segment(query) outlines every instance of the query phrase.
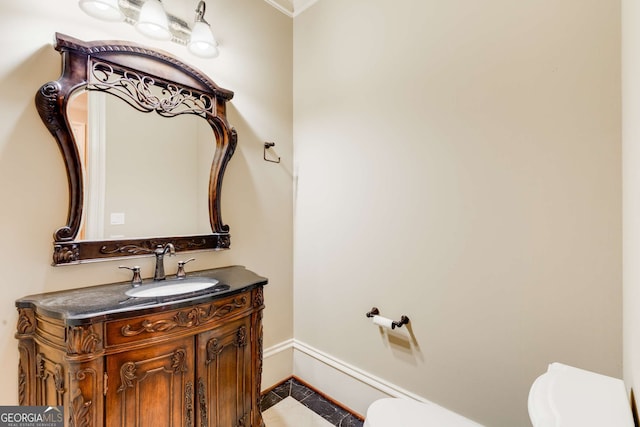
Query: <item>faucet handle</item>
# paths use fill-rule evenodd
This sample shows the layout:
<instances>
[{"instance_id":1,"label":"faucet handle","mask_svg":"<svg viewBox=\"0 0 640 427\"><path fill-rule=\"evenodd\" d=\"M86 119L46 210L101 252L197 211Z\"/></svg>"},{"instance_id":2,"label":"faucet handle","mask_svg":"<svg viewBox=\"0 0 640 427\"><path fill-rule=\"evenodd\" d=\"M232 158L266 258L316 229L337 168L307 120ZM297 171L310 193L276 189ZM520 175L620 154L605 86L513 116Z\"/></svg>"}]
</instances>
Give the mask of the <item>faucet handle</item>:
<instances>
[{"instance_id":1,"label":"faucet handle","mask_svg":"<svg viewBox=\"0 0 640 427\"><path fill-rule=\"evenodd\" d=\"M126 266L120 266L117 268L124 269L128 269L132 271L133 272L133 276L131 282L134 287L139 285L142 284L142 280L139 266L130 267Z\"/></svg>"},{"instance_id":2,"label":"faucet handle","mask_svg":"<svg viewBox=\"0 0 640 427\"><path fill-rule=\"evenodd\" d=\"M184 269L184 265L190 262L195 260L195 258L190 258L190 259L183 261L178 261L178 269L176 275L177 278L182 278L186 277L186 273Z\"/></svg>"}]
</instances>

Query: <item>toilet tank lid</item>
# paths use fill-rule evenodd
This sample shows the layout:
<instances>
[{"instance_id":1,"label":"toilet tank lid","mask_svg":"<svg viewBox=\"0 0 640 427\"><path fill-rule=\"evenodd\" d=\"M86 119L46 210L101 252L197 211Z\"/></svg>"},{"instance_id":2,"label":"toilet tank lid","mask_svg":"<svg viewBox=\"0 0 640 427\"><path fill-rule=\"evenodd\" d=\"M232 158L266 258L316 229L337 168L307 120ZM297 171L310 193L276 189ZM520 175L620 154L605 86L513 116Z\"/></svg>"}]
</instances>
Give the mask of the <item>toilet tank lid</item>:
<instances>
[{"instance_id":1,"label":"toilet tank lid","mask_svg":"<svg viewBox=\"0 0 640 427\"><path fill-rule=\"evenodd\" d=\"M534 427L600 427L604 426L633 427L632 415L624 384L620 379L599 374L559 363L551 363L548 368L547 372L536 379L530 389L528 405L530 418Z\"/></svg>"}]
</instances>

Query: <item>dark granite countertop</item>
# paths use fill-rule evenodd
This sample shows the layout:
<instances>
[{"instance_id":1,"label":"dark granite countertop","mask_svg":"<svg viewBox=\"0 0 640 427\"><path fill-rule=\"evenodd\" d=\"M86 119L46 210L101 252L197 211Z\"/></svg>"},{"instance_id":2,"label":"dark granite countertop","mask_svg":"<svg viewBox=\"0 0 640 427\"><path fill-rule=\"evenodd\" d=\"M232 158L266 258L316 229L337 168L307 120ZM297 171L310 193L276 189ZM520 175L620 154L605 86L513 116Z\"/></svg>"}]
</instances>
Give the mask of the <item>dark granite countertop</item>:
<instances>
[{"instance_id":1,"label":"dark granite countertop","mask_svg":"<svg viewBox=\"0 0 640 427\"><path fill-rule=\"evenodd\" d=\"M122 282L26 296L16 301L16 308L32 308L37 312L55 318L65 320L67 324L93 323L110 319L115 319L127 316L131 311L138 311L142 314L180 308L214 300L218 298L242 292L256 286L268 284L268 279L258 275L242 266L231 266L219 268L192 272L187 273L187 277L204 277L218 280L222 290L212 292L210 289L187 294L183 294L166 297L131 298L124 293L133 287L130 282ZM150 279L146 279L143 284L155 283ZM166 280L171 282L171 276Z\"/></svg>"}]
</instances>

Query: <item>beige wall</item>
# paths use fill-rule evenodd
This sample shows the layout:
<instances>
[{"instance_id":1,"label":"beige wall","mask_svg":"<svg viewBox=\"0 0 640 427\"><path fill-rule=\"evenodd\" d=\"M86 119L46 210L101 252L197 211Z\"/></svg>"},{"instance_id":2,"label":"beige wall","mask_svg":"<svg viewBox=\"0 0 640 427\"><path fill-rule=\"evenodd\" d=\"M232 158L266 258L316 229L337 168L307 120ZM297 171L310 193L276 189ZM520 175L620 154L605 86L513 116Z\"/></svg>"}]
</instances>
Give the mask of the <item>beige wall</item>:
<instances>
[{"instance_id":1,"label":"beige wall","mask_svg":"<svg viewBox=\"0 0 640 427\"><path fill-rule=\"evenodd\" d=\"M13 300L28 294L126 280L128 276L118 265L133 264L133 260L105 262L65 267L51 267L52 232L65 223L67 207L67 183L62 159L56 144L40 120L34 106L34 95L43 83L57 79L60 73L60 56L51 46L55 32L62 32L84 40L103 39L128 39L166 50L201 69L222 87L233 90L236 94L229 107L229 119L239 133L239 146L228 167L222 194L223 219L232 229L232 250L216 253L196 253L192 270L240 263L270 279L265 292L266 302L264 343L266 347L292 338L292 84L292 20L260 0L217 0L208 4L207 15L221 44L221 57L211 60L194 58L178 45L142 39L129 25L104 23L82 14L75 0L0 2L0 94L0 219L0 234L3 240L0 263L2 289L0 331L0 366L4 367L5 386L0 391L0 404L17 404L17 345L14 336L17 318ZM262 142L274 141L282 163L278 165L262 161ZM153 263L151 257L134 261L142 266L144 277L152 275ZM181 256L167 258L166 270L173 273ZM196 0L184 3L186 16L192 16ZM166 0L167 7L174 2Z\"/></svg>"},{"instance_id":2,"label":"beige wall","mask_svg":"<svg viewBox=\"0 0 640 427\"><path fill-rule=\"evenodd\" d=\"M640 28L638 24L640 17L640 5L637 0L622 0L622 129L623 151L623 237L623 272L624 318L623 323L624 337L623 354L624 378L628 387L634 389L635 396L639 396L640 378L640 207L640 167L640 123L638 119L640 115Z\"/></svg>"},{"instance_id":3,"label":"beige wall","mask_svg":"<svg viewBox=\"0 0 640 427\"><path fill-rule=\"evenodd\" d=\"M584 2L579 0L507 1L445 1L321 0L294 19L294 132L297 179L294 254L294 315L295 339L491 427L529 426L526 403L530 384L553 360L619 377L622 373L620 54L620 9L618 1ZM390 317L410 316L415 341L387 340L364 316L373 305Z\"/></svg>"}]
</instances>

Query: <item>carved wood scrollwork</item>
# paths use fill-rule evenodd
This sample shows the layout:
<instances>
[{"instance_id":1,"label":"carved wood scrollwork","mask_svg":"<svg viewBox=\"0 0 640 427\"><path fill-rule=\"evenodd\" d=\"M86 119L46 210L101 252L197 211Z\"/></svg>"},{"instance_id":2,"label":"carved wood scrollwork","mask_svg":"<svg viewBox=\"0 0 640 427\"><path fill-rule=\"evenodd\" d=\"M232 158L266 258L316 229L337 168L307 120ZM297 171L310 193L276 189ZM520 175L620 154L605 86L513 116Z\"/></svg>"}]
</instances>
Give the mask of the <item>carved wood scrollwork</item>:
<instances>
[{"instance_id":1,"label":"carved wood scrollwork","mask_svg":"<svg viewBox=\"0 0 640 427\"><path fill-rule=\"evenodd\" d=\"M61 89L60 83L56 81L45 83L40 89L38 95L35 100L37 110L42 112L41 117L50 132L55 135L60 129L60 122L56 113L57 101L59 97Z\"/></svg>"},{"instance_id":2,"label":"carved wood scrollwork","mask_svg":"<svg viewBox=\"0 0 640 427\"><path fill-rule=\"evenodd\" d=\"M43 389L47 388L46 382L51 378L53 379L53 383L56 391L56 402L59 406L63 404L63 396L65 391L64 384L64 378L65 378L63 366L59 363L53 364L51 369L52 362L47 360L43 353L38 353L36 356L36 375L40 380ZM51 367L47 370L47 363Z\"/></svg>"},{"instance_id":3,"label":"carved wood scrollwork","mask_svg":"<svg viewBox=\"0 0 640 427\"><path fill-rule=\"evenodd\" d=\"M136 378L136 370L137 368L135 362L127 362L121 366L120 372L121 380L121 384L117 391L119 393L123 392L128 388L132 388L134 382Z\"/></svg>"},{"instance_id":4,"label":"carved wood scrollwork","mask_svg":"<svg viewBox=\"0 0 640 427\"><path fill-rule=\"evenodd\" d=\"M69 427L89 427L91 424L91 410L92 404L91 400L87 401L86 402L80 390L76 390L75 395L72 399L70 408L68 422L69 420Z\"/></svg>"},{"instance_id":5,"label":"carved wood scrollwork","mask_svg":"<svg viewBox=\"0 0 640 427\"><path fill-rule=\"evenodd\" d=\"M141 321L141 328L137 329L132 329L131 325L125 325L121 330L122 335L127 337L134 336L138 335L144 332L152 333L163 332L167 332L181 325L177 322L173 320L161 320L153 322L148 320Z\"/></svg>"},{"instance_id":6,"label":"carved wood scrollwork","mask_svg":"<svg viewBox=\"0 0 640 427\"><path fill-rule=\"evenodd\" d=\"M56 388L58 404L61 405L64 403L63 398L65 390L64 371L62 365L56 364L54 368L54 375L53 373L55 388Z\"/></svg>"},{"instance_id":7,"label":"carved wood scrollwork","mask_svg":"<svg viewBox=\"0 0 640 427\"><path fill-rule=\"evenodd\" d=\"M223 234L218 236L218 240L220 248L229 248L230 246L230 235L226 234ZM237 137L235 129L232 129L232 136L231 140L235 141ZM235 150L235 143L231 146L234 147L231 149Z\"/></svg>"},{"instance_id":8,"label":"carved wood scrollwork","mask_svg":"<svg viewBox=\"0 0 640 427\"><path fill-rule=\"evenodd\" d=\"M84 369L72 370L69 373L69 381L70 379L69 389L72 393L68 419L69 423L69 427L89 427L93 426L94 409L93 400L98 398L95 393L97 386L97 381L98 375L94 368L82 368ZM82 392L82 390L93 390L92 399L87 399ZM77 382L84 383L82 386Z\"/></svg>"},{"instance_id":9,"label":"carved wood scrollwork","mask_svg":"<svg viewBox=\"0 0 640 427\"><path fill-rule=\"evenodd\" d=\"M255 381L255 391L256 401L255 403L257 408L260 408L261 400L261 383L263 367L263 337L262 314L262 310L255 315L255 321L254 330L256 331L257 339L257 350L258 354L257 361L257 369Z\"/></svg>"},{"instance_id":10,"label":"carved wood scrollwork","mask_svg":"<svg viewBox=\"0 0 640 427\"><path fill-rule=\"evenodd\" d=\"M263 305L264 303L264 295L263 288L259 287L255 290L255 294L253 303L254 307L259 307Z\"/></svg>"},{"instance_id":11,"label":"carved wood scrollwork","mask_svg":"<svg viewBox=\"0 0 640 427\"><path fill-rule=\"evenodd\" d=\"M19 405L24 406L26 402L26 394L27 380L27 376L23 367L23 357L20 357L18 368L18 401Z\"/></svg>"},{"instance_id":12,"label":"carved wood scrollwork","mask_svg":"<svg viewBox=\"0 0 640 427\"><path fill-rule=\"evenodd\" d=\"M120 393L129 388L134 388L134 382L138 379L137 374L138 364L135 362L127 362L122 365L120 369L121 384L116 391ZM170 354L171 365L170 366L171 370L176 374L184 373L188 371L187 354L184 349L179 349ZM167 355L161 355L155 359L167 358Z\"/></svg>"},{"instance_id":13,"label":"carved wood scrollwork","mask_svg":"<svg viewBox=\"0 0 640 427\"><path fill-rule=\"evenodd\" d=\"M199 404L200 420L201 426L208 426L207 401L206 388L204 380L201 376L198 380L198 392Z\"/></svg>"},{"instance_id":14,"label":"carved wood scrollwork","mask_svg":"<svg viewBox=\"0 0 640 427\"><path fill-rule=\"evenodd\" d=\"M216 360L217 357L222 350L223 350L224 346L220 345L219 338L213 338L208 341L206 346L207 350L207 356L206 363L207 365Z\"/></svg>"},{"instance_id":15,"label":"carved wood scrollwork","mask_svg":"<svg viewBox=\"0 0 640 427\"><path fill-rule=\"evenodd\" d=\"M193 381L187 381L185 388L185 406L186 410L185 417L185 427L193 427L194 419L193 420L194 404L193 400L194 396Z\"/></svg>"},{"instance_id":16,"label":"carved wood scrollwork","mask_svg":"<svg viewBox=\"0 0 640 427\"><path fill-rule=\"evenodd\" d=\"M136 244L123 245L118 242L110 242L100 247L99 252L106 255L130 255L149 254L154 252L158 245L163 246L165 241L160 239L142 240ZM185 251L201 249L205 249L211 246L210 239L203 237L197 237L193 238L183 238L172 243L176 251Z\"/></svg>"},{"instance_id":17,"label":"carved wood scrollwork","mask_svg":"<svg viewBox=\"0 0 640 427\"><path fill-rule=\"evenodd\" d=\"M67 334L66 338L67 348L67 353L72 354L89 354L99 350L102 343L100 336L94 331L92 325L87 326L71 326L67 327Z\"/></svg>"},{"instance_id":18,"label":"carved wood scrollwork","mask_svg":"<svg viewBox=\"0 0 640 427\"><path fill-rule=\"evenodd\" d=\"M181 114L196 114L204 117L217 115L215 97L204 93L199 93L195 91L169 83L163 88L161 94L153 90L156 83L153 77L129 70L117 69L107 62L97 61L91 65L89 72L89 82L86 89L108 92L123 100L139 111L148 112L156 111L160 115L164 117L171 117Z\"/></svg>"},{"instance_id":19,"label":"carved wood scrollwork","mask_svg":"<svg viewBox=\"0 0 640 427\"><path fill-rule=\"evenodd\" d=\"M44 379L46 375L44 355L42 353L38 353L36 356L36 374L38 378L43 379Z\"/></svg>"},{"instance_id":20,"label":"carved wood scrollwork","mask_svg":"<svg viewBox=\"0 0 640 427\"><path fill-rule=\"evenodd\" d=\"M242 347L246 346L247 342L247 331L245 326L240 326L242 327L239 327L236 333L236 342L235 342L237 347Z\"/></svg>"},{"instance_id":21,"label":"carved wood scrollwork","mask_svg":"<svg viewBox=\"0 0 640 427\"><path fill-rule=\"evenodd\" d=\"M205 362L207 365L215 361L224 348L224 345L221 345L219 338L213 338L208 341L206 345L207 357ZM236 332L236 336L235 345L238 347L242 347L246 346L247 342L247 328L243 325L238 328Z\"/></svg>"},{"instance_id":22,"label":"carved wood scrollwork","mask_svg":"<svg viewBox=\"0 0 640 427\"><path fill-rule=\"evenodd\" d=\"M74 244L54 244L53 261L54 264L67 264L79 262L80 254L78 245ZM57 234L60 234L60 230L64 229L60 229Z\"/></svg>"},{"instance_id":23,"label":"carved wood scrollwork","mask_svg":"<svg viewBox=\"0 0 640 427\"><path fill-rule=\"evenodd\" d=\"M172 364L171 366L176 374L183 372L187 372L188 368L186 358L186 350L180 349L173 354L172 359Z\"/></svg>"},{"instance_id":24,"label":"carved wood scrollwork","mask_svg":"<svg viewBox=\"0 0 640 427\"><path fill-rule=\"evenodd\" d=\"M17 324L17 334L30 334L35 332L36 322L34 313L32 309L24 309L20 308L18 311L19 316Z\"/></svg>"},{"instance_id":25,"label":"carved wood scrollwork","mask_svg":"<svg viewBox=\"0 0 640 427\"><path fill-rule=\"evenodd\" d=\"M180 311L170 319L163 319L155 321L145 320L140 323L140 327L135 329L129 324L122 327L121 332L123 336L128 337L135 336L144 333L168 332L175 328L188 328L201 325L215 318L224 316L235 310L246 307L247 303L247 296L234 299L229 303L219 306L212 304L208 306L199 306L187 311Z\"/></svg>"}]
</instances>

